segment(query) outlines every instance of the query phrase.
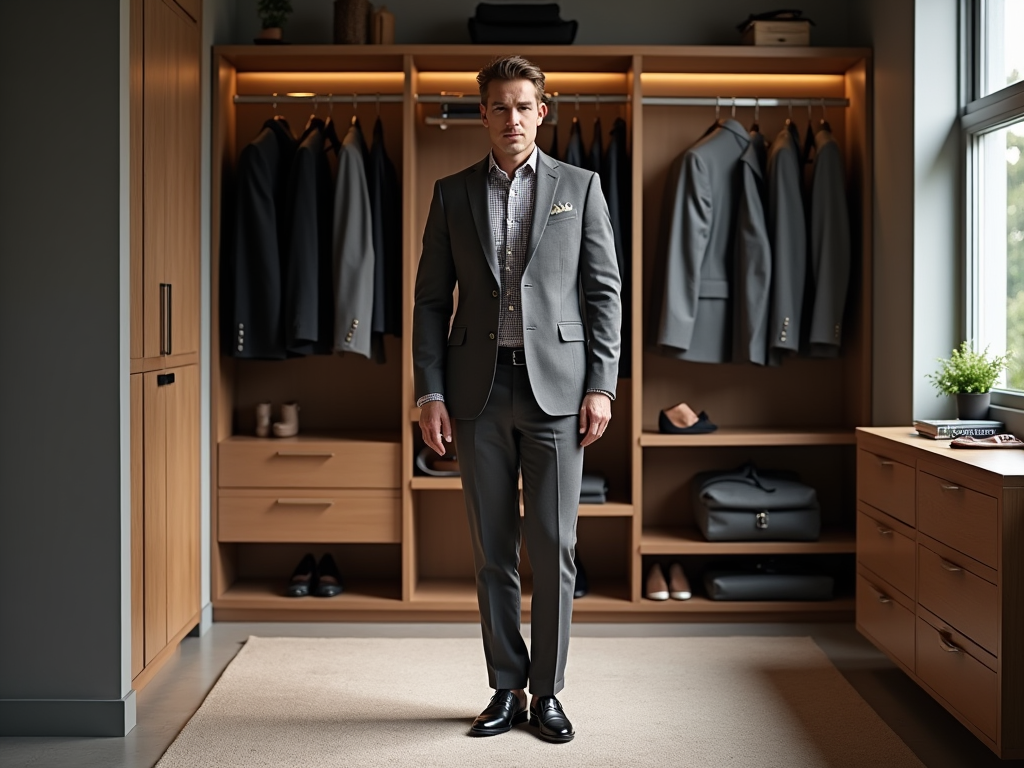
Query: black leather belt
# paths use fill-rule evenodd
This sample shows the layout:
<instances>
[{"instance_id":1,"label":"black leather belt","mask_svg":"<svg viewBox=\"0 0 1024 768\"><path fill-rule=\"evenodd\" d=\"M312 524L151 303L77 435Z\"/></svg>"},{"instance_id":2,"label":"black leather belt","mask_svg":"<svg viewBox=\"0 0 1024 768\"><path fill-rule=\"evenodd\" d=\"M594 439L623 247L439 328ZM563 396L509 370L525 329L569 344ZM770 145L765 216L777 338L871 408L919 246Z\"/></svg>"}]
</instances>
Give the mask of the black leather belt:
<instances>
[{"instance_id":1,"label":"black leather belt","mask_svg":"<svg viewBox=\"0 0 1024 768\"><path fill-rule=\"evenodd\" d=\"M525 350L521 348L499 347L498 349L497 362L500 364L522 366L526 366L525 354Z\"/></svg>"}]
</instances>

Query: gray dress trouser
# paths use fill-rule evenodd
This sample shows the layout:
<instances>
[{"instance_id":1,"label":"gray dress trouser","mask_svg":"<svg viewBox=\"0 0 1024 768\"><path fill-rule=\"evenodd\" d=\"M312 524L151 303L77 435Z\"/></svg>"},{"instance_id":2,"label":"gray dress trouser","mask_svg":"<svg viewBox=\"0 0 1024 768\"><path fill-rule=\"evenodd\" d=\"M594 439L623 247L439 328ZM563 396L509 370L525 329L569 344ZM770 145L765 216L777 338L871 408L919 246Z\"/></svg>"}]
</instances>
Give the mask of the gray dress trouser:
<instances>
[{"instance_id":1,"label":"gray dress trouser","mask_svg":"<svg viewBox=\"0 0 1024 768\"><path fill-rule=\"evenodd\" d=\"M472 540L484 648L490 686L496 689L528 688L536 696L555 695L563 688L569 638L576 570L573 561L584 450L579 445L579 415L552 417L543 412L534 398L525 366L498 364L488 403L476 420L455 420L458 456ZM521 524L524 528L534 574L531 610L532 660L520 631L521 584L518 571ZM520 519L518 499L518 469L522 470L525 515Z\"/></svg>"}]
</instances>

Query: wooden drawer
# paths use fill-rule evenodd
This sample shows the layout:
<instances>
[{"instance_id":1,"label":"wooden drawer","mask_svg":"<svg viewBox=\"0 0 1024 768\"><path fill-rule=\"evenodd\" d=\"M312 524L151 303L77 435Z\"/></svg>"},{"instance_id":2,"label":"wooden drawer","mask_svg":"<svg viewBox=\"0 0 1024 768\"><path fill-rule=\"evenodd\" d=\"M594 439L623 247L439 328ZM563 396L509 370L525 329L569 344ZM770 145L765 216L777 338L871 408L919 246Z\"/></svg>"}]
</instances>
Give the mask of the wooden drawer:
<instances>
[{"instance_id":1,"label":"wooden drawer","mask_svg":"<svg viewBox=\"0 0 1024 768\"><path fill-rule=\"evenodd\" d=\"M336 439L297 438L271 439L232 437L219 444L219 487L306 488L384 488L395 489L400 487L400 442L383 439L340 438Z\"/></svg>"},{"instance_id":2,"label":"wooden drawer","mask_svg":"<svg viewBox=\"0 0 1024 768\"><path fill-rule=\"evenodd\" d=\"M913 612L899 603L892 595L889 588L868 580L864 575L858 573L856 592L856 619L857 627L885 651L905 665L912 672L915 667L915 620Z\"/></svg>"},{"instance_id":3,"label":"wooden drawer","mask_svg":"<svg viewBox=\"0 0 1024 768\"><path fill-rule=\"evenodd\" d=\"M915 525L915 468L909 465L859 448L857 462L857 491L859 499L909 525Z\"/></svg>"},{"instance_id":4,"label":"wooden drawer","mask_svg":"<svg viewBox=\"0 0 1024 768\"><path fill-rule=\"evenodd\" d=\"M896 530L894 525L885 520L885 515L862 505L858 508L856 542L857 561L912 599L915 597L916 573L915 559L916 555L916 546L913 540Z\"/></svg>"},{"instance_id":5,"label":"wooden drawer","mask_svg":"<svg viewBox=\"0 0 1024 768\"><path fill-rule=\"evenodd\" d=\"M995 740L996 732L998 685L996 673L968 652L968 647L953 633L936 628L922 618L918 616L916 650L917 664L916 673L921 680L988 737Z\"/></svg>"},{"instance_id":6,"label":"wooden drawer","mask_svg":"<svg viewBox=\"0 0 1024 768\"><path fill-rule=\"evenodd\" d=\"M957 550L993 568L997 568L997 500L993 497L923 471L918 473L918 527L920 531Z\"/></svg>"},{"instance_id":7,"label":"wooden drawer","mask_svg":"<svg viewBox=\"0 0 1024 768\"><path fill-rule=\"evenodd\" d=\"M935 615L993 654L997 654L998 618L998 592L997 587L966 569L963 564L946 559L923 545L919 545L918 560L919 575L918 582L918 602Z\"/></svg>"},{"instance_id":8,"label":"wooden drawer","mask_svg":"<svg viewBox=\"0 0 1024 768\"><path fill-rule=\"evenodd\" d=\"M397 543L401 541L401 507L400 492L391 490L334 490L326 492L280 489L275 492L248 490L223 491L219 494L218 539L222 542L379 543Z\"/></svg>"}]
</instances>

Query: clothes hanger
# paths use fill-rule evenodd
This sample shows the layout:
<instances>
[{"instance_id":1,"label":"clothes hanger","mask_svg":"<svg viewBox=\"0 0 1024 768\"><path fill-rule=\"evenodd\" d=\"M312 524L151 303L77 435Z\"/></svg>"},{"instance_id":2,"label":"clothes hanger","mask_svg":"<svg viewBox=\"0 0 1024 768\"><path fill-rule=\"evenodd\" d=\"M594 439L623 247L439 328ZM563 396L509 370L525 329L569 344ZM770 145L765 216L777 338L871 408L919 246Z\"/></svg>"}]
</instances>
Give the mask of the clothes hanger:
<instances>
[{"instance_id":1,"label":"clothes hanger","mask_svg":"<svg viewBox=\"0 0 1024 768\"><path fill-rule=\"evenodd\" d=\"M808 120L807 127L805 132L803 148L803 158L805 164L812 161L811 156L815 148L815 143L814 132L812 124L812 107L809 99L807 104L808 114Z\"/></svg>"},{"instance_id":2,"label":"clothes hanger","mask_svg":"<svg viewBox=\"0 0 1024 768\"><path fill-rule=\"evenodd\" d=\"M335 122L333 118L333 93L328 94L328 115L323 126L325 141L327 148L336 152L340 151L341 146L341 142L337 134Z\"/></svg>"},{"instance_id":3,"label":"clothes hanger","mask_svg":"<svg viewBox=\"0 0 1024 768\"><path fill-rule=\"evenodd\" d=\"M750 128L750 133L760 133L759 120L759 98L755 98L754 115L754 120Z\"/></svg>"},{"instance_id":4,"label":"clothes hanger","mask_svg":"<svg viewBox=\"0 0 1024 768\"><path fill-rule=\"evenodd\" d=\"M276 100L271 103L273 113L270 121L281 127L291 135L291 130L286 118L282 115L277 114L278 106ZM276 98L279 94L275 91L272 95Z\"/></svg>"},{"instance_id":5,"label":"clothes hanger","mask_svg":"<svg viewBox=\"0 0 1024 768\"><path fill-rule=\"evenodd\" d=\"M353 114L351 120L351 126L359 126L359 121L357 113L358 97L356 93L352 93L353 101L352 100Z\"/></svg>"},{"instance_id":6,"label":"clothes hanger","mask_svg":"<svg viewBox=\"0 0 1024 768\"><path fill-rule=\"evenodd\" d=\"M827 119L825 104L825 99L823 96L821 100L821 105L822 115L820 123L820 128L825 130L831 133L832 130L829 123Z\"/></svg>"}]
</instances>

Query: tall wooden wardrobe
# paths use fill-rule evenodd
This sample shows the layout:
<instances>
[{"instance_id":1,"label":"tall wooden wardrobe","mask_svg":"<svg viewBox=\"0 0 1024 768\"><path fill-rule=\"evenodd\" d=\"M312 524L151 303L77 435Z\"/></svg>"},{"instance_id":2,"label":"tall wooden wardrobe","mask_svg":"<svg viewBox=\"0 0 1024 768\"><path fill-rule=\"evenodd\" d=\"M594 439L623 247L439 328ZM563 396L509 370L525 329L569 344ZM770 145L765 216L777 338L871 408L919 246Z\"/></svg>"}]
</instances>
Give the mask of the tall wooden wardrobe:
<instances>
[{"instance_id":1,"label":"tall wooden wardrobe","mask_svg":"<svg viewBox=\"0 0 1024 768\"><path fill-rule=\"evenodd\" d=\"M575 602L574 617L582 621L852 618L853 604L855 485L854 428L870 421L870 50L851 49L723 47L541 46L516 49L546 70L548 92L559 94L557 128L563 149L573 120L580 120L587 145L600 116L606 146L613 121L621 116L628 126L632 178L629 377L620 380L610 428L602 440L586 450L585 471L603 473L609 484L608 504L581 504L577 549L590 577L591 592ZM509 51L485 46L234 46L215 49L212 365L213 605L216 620L474 620L477 612L471 550L459 478L417 474L413 459L422 447L414 402L411 339L413 285L433 182L484 158L489 146L482 127L438 126L441 94L476 94L475 74L492 56ZM729 117L729 96L846 100L827 115L845 158L855 255L840 358L795 358L776 368L686 363L647 351L647 311L652 295L660 212L669 167L717 118L715 107L682 104L688 97L723 97L720 111ZM387 339L384 365L351 354L272 361L237 359L219 348L218 259L238 155L275 113L300 130L313 110L345 126L357 115L368 138L377 115L384 122L386 147L403 180L403 337ZM689 498L693 475L707 469L730 469L751 459L763 468L796 470L819 490L825 531L817 542L707 543L695 526ZM716 602L704 597L697 577L706 568L737 557L800 557L837 576L837 599L825 602ZM305 552L332 553L347 583L347 592L334 598L287 598L283 587ZM698 583L692 600L656 602L643 597L643 576L653 562L679 560ZM300 437L277 440L253 436L255 404L292 400L302 405ZM709 413L721 429L709 435L665 435L658 433L658 411L683 401ZM758 109L762 133L773 139L791 112L767 102ZM821 108L791 110L801 129L821 121ZM531 566L523 550L524 618L529 619ZM317 93L321 102L275 99L287 93ZM537 138L544 151L553 143L551 117ZM744 109L736 117L749 125L754 110Z\"/></svg>"},{"instance_id":2,"label":"tall wooden wardrobe","mask_svg":"<svg viewBox=\"0 0 1024 768\"><path fill-rule=\"evenodd\" d=\"M131 409L132 484L132 687L142 688L198 621L200 608L200 286L201 0L133 0L131 7Z\"/></svg>"}]
</instances>

